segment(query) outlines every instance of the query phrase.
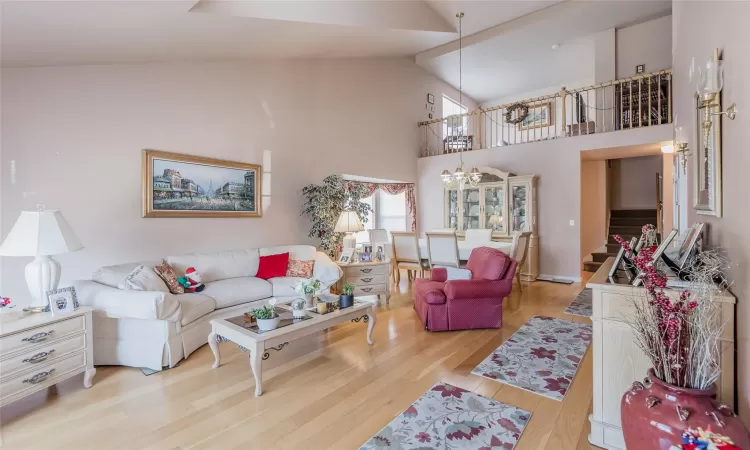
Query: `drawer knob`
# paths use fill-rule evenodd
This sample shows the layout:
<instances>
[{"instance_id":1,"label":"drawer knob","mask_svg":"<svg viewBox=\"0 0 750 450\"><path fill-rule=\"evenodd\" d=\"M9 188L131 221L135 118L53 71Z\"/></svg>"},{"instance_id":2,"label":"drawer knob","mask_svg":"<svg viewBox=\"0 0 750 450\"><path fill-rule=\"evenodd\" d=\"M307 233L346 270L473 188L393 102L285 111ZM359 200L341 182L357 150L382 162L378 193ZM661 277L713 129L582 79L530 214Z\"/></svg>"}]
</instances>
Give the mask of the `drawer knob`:
<instances>
[{"instance_id":1,"label":"drawer knob","mask_svg":"<svg viewBox=\"0 0 750 450\"><path fill-rule=\"evenodd\" d=\"M52 349L47 352L41 352L36 354L29 358L23 360L22 362L25 362L33 364L39 363L44 361L50 357L52 355L51 354L56 350Z\"/></svg>"},{"instance_id":2,"label":"drawer knob","mask_svg":"<svg viewBox=\"0 0 750 450\"><path fill-rule=\"evenodd\" d=\"M370 287L365 287L361 288L363 292L369 292L373 289Z\"/></svg>"},{"instance_id":3,"label":"drawer knob","mask_svg":"<svg viewBox=\"0 0 750 450\"><path fill-rule=\"evenodd\" d=\"M369 277L365 278L362 278L361 280L366 283L367 283L371 282L373 278Z\"/></svg>"},{"instance_id":4,"label":"drawer knob","mask_svg":"<svg viewBox=\"0 0 750 450\"><path fill-rule=\"evenodd\" d=\"M33 335L29 337L25 338L22 339L23 342L27 342L36 343L44 341L49 337L51 336L54 331L55 330L51 330L48 332L42 332L36 333Z\"/></svg>"},{"instance_id":5,"label":"drawer knob","mask_svg":"<svg viewBox=\"0 0 750 450\"><path fill-rule=\"evenodd\" d=\"M364 268L360 270L364 273L370 273L372 270L372 268Z\"/></svg>"},{"instance_id":6,"label":"drawer knob","mask_svg":"<svg viewBox=\"0 0 750 450\"><path fill-rule=\"evenodd\" d=\"M30 378L29 379L25 379L24 378L23 383L37 384L43 382L51 375L55 372L55 369L51 369L48 371L44 371L36 374Z\"/></svg>"}]
</instances>

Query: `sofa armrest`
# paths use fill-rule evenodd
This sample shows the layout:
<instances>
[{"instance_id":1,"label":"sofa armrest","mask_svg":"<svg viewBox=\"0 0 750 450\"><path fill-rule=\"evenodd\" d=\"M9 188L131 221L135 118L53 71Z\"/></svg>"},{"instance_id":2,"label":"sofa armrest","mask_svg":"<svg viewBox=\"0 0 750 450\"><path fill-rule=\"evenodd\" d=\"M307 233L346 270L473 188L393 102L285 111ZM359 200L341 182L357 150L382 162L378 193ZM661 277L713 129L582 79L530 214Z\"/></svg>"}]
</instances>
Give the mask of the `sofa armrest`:
<instances>
[{"instance_id":1,"label":"sofa armrest","mask_svg":"<svg viewBox=\"0 0 750 450\"><path fill-rule=\"evenodd\" d=\"M74 281L75 288L80 304L93 307L96 311L110 318L130 318L139 319L162 320L177 322L181 319L182 314L180 304L175 295L163 292L149 291L123 290L111 287L89 280Z\"/></svg>"},{"instance_id":2,"label":"sofa armrest","mask_svg":"<svg viewBox=\"0 0 750 450\"><path fill-rule=\"evenodd\" d=\"M510 261L511 261L509 266L506 271L502 279L505 280L511 280L512 283L512 281L514 277L517 270L519 270L518 266L518 262L515 259L511 258Z\"/></svg>"},{"instance_id":3,"label":"sofa armrest","mask_svg":"<svg viewBox=\"0 0 750 450\"><path fill-rule=\"evenodd\" d=\"M430 273L430 277L431 281L443 282L447 281L447 269L445 268L441 268L435 267L431 269Z\"/></svg>"},{"instance_id":4,"label":"sofa armrest","mask_svg":"<svg viewBox=\"0 0 750 450\"><path fill-rule=\"evenodd\" d=\"M329 288L344 276L342 269L323 252L319 251L316 252L313 269L313 277L321 281L321 292Z\"/></svg>"},{"instance_id":5,"label":"sofa armrest","mask_svg":"<svg viewBox=\"0 0 750 450\"><path fill-rule=\"evenodd\" d=\"M508 296L512 290L512 279L508 280L454 280L446 282L444 290L448 301L453 300L469 299L492 298L496 298L501 299Z\"/></svg>"}]
</instances>

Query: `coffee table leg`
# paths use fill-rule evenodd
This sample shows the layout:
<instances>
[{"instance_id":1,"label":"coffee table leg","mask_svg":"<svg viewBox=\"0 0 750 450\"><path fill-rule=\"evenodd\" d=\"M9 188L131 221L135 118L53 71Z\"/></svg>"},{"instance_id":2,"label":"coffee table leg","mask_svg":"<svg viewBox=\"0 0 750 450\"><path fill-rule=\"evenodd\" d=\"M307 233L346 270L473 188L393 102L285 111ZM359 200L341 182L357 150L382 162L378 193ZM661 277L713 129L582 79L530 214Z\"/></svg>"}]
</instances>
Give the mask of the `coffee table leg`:
<instances>
[{"instance_id":1,"label":"coffee table leg","mask_svg":"<svg viewBox=\"0 0 750 450\"><path fill-rule=\"evenodd\" d=\"M256 383L255 396L260 396L262 393L262 375L261 368L262 364L263 344L261 343L256 343L251 347L249 349L250 352L249 357L250 364Z\"/></svg>"},{"instance_id":2,"label":"coffee table leg","mask_svg":"<svg viewBox=\"0 0 750 450\"><path fill-rule=\"evenodd\" d=\"M376 322L376 317L373 311L371 309L367 311L368 321L367 337L367 341L369 345L373 345L374 343L372 340L372 333L374 326Z\"/></svg>"},{"instance_id":3,"label":"coffee table leg","mask_svg":"<svg viewBox=\"0 0 750 450\"><path fill-rule=\"evenodd\" d=\"M208 342L214 356L215 360L211 368L218 368L220 364L220 353L218 344L217 339L217 335L212 331L208 337Z\"/></svg>"}]
</instances>

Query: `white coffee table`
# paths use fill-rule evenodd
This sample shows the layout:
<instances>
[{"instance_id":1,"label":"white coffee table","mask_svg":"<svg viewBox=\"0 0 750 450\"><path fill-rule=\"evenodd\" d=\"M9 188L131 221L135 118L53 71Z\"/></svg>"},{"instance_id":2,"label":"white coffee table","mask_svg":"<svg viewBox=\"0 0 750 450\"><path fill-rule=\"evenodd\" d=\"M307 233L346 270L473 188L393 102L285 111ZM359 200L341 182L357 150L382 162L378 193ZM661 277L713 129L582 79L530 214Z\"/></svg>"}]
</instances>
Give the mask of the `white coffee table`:
<instances>
[{"instance_id":1,"label":"white coffee table","mask_svg":"<svg viewBox=\"0 0 750 450\"><path fill-rule=\"evenodd\" d=\"M349 321L356 322L364 321L368 324L367 331L367 344L374 345L371 337L376 320L373 308L375 303L355 299L355 304L351 307L326 314L319 314L308 311L309 319L296 321L286 326L280 327L271 331L261 333L248 329L250 324L243 325L242 316L211 320L212 330L208 337L208 342L215 357L213 368L218 368L220 364L219 342L231 341L239 345L241 350L249 352L250 365L256 382L255 396L260 396L262 392L262 361L270 357L269 350L280 351L293 340L310 335L338 324ZM277 309L284 306L277 304Z\"/></svg>"}]
</instances>

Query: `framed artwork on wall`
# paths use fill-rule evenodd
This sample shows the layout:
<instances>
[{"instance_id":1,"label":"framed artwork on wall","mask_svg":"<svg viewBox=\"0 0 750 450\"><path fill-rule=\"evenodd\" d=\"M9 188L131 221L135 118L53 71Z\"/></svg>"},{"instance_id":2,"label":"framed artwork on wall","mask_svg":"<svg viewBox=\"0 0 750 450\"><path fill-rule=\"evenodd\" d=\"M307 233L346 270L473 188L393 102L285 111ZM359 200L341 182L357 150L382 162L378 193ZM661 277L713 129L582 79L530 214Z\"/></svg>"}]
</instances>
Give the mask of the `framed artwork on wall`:
<instances>
[{"instance_id":1,"label":"framed artwork on wall","mask_svg":"<svg viewBox=\"0 0 750 450\"><path fill-rule=\"evenodd\" d=\"M143 204L143 217L261 217L261 181L262 169L259 165L146 149L143 153L142 186Z\"/></svg>"},{"instance_id":2,"label":"framed artwork on wall","mask_svg":"<svg viewBox=\"0 0 750 450\"><path fill-rule=\"evenodd\" d=\"M551 108L551 101L543 104L533 106L529 106L528 115L522 122L517 125L519 131L528 130L536 128L548 127L553 125L553 112Z\"/></svg>"}]
</instances>

